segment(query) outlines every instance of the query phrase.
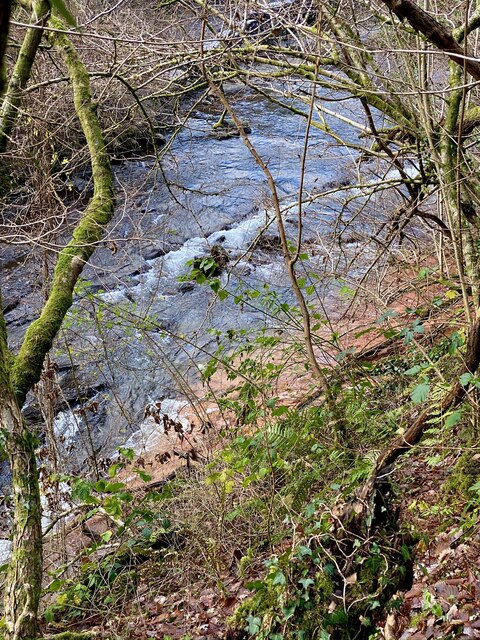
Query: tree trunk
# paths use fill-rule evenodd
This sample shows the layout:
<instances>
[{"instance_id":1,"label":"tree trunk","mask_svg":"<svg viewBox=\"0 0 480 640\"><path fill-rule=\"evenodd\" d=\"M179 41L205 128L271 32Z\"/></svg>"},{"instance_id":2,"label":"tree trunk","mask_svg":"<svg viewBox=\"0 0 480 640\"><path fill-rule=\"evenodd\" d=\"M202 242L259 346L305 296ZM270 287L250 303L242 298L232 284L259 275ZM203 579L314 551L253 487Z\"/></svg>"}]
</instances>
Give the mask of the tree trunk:
<instances>
[{"instance_id":1,"label":"tree trunk","mask_svg":"<svg viewBox=\"0 0 480 640\"><path fill-rule=\"evenodd\" d=\"M12 390L5 392L3 388L4 394L0 411L0 425L5 449L8 455L12 476L14 507L13 538L12 554L9 566L5 590L5 606L4 615L6 640L32 640L37 637L38 628L37 615L41 591L42 561L41 504L35 454L35 436L26 429L17 403Z\"/></svg>"},{"instance_id":2,"label":"tree trunk","mask_svg":"<svg viewBox=\"0 0 480 640\"><path fill-rule=\"evenodd\" d=\"M0 97L3 95L6 84L6 79L4 59L6 50L9 27L10 16L12 5L12 0L3 0L0 4Z\"/></svg>"},{"instance_id":3,"label":"tree trunk","mask_svg":"<svg viewBox=\"0 0 480 640\"><path fill-rule=\"evenodd\" d=\"M34 26L27 30L14 68L7 87L0 113L0 152L4 152L15 122L21 100L22 92L28 82L37 51L43 36L43 27L48 19L50 8L49 0L37 0L32 7L32 17L31 21Z\"/></svg>"},{"instance_id":4,"label":"tree trunk","mask_svg":"<svg viewBox=\"0 0 480 640\"><path fill-rule=\"evenodd\" d=\"M4 597L5 640L34 640L38 634L37 615L41 591L42 561L41 505L35 454L35 435L29 432L22 419L21 408L30 389L39 380L45 356L48 352L72 303L74 287L82 270L102 238L104 230L114 214L114 199L111 168L91 94L88 73L65 34L59 33L51 36L67 64L73 90L75 109L87 141L91 160L94 185L94 193L69 242L59 254L49 295L38 319L29 326L18 354L15 358L8 350L6 328L0 305L0 444L7 454L11 465L14 502L13 544ZM65 25L57 20L52 20L56 28L63 29Z\"/></svg>"},{"instance_id":5,"label":"tree trunk","mask_svg":"<svg viewBox=\"0 0 480 640\"><path fill-rule=\"evenodd\" d=\"M0 297L0 444L8 456L11 468L14 503L13 542L5 589L4 610L5 629L4 634L6 640L33 640L37 635L37 614L41 590L42 564L41 505L35 455L35 437L26 429L12 385L10 371L13 357L8 348L5 322L1 310L2 306Z\"/></svg>"}]
</instances>

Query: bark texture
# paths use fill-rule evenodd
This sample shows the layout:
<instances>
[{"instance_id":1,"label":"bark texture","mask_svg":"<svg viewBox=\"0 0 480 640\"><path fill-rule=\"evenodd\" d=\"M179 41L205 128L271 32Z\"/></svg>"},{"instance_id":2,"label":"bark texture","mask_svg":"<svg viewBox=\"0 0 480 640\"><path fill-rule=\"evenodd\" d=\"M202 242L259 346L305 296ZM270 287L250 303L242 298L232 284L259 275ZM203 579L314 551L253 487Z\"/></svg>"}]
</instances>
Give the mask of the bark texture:
<instances>
[{"instance_id":1,"label":"bark texture","mask_svg":"<svg viewBox=\"0 0 480 640\"><path fill-rule=\"evenodd\" d=\"M12 359L7 347L7 333L3 316L0 311L0 445L8 456L11 468L14 504L13 548L5 590L4 602L5 634L9 640L24 640L37 637L37 613L41 591L42 563L41 506L35 455L35 437L25 429L19 405L16 400L11 383L10 374Z\"/></svg>"},{"instance_id":2,"label":"bark texture","mask_svg":"<svg viewBox=\"0 0 480 640\"><path fill-rule=\"evenodd\" d=\"M6 446L12 477L14 508L12 551L4 596L5 637L9 640L32 640L38 636L37 614L40 600L42 577L42 550L41 505L35 453L36 436L26 429L13 392L7 398L3 398L0 421L10 430L6 439Z\"/></svg>"},{"instance_id":3,"label":"bark texture","mask_svg":"<svg viewBox=\"0 0 480 640\"><path fill-rule=\"evenodd\" d=\"M3 95L6 84L6 78L4 60L6 49L8 36L10 16L12 5L12 0L3 0L0 3L0 97Z\"/></svg>"},{"instance_id":4,"label":"bark texture","mask_svg":"<svg viewBox=\"0 0 480 640\"><path fill-rule=\"evenodd\" d=\"M457 41L449 30L436 20L428 13L419 7L411 0L381 0L387 7L401 19L407 19L414 30L423 35L433 44L443 51L457 64L464 68L476 80L480 80L480 61L465 56L465 50Z\"/></svg>"}]
</instances>

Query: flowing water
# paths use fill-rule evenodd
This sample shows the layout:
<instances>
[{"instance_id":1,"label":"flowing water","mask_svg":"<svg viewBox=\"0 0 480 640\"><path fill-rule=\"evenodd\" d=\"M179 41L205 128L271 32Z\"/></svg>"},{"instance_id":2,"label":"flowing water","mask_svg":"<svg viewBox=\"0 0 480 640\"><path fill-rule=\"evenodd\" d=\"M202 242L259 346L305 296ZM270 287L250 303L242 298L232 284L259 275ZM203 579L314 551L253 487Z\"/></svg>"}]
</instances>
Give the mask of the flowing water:
<instances>
[{"instance_id":1,"label":"flowing water","mask_svg":"<svg viewBox=\"0 0 480 640\"><path fill-rule=\"evenodd\" d=\"M221 110L218 105L207 104L197 109L184 128L177 134L163 159L161 172L153 159L125 161L115 167L119 208L107 239L97 250L77 291L74 306L53 353L64 393L54 427L73 468L84 466L94 448L99 455L110 456L118 445L128 443L138 452L155 444L155 434L150 421L144 418L146 408L162 401L162 410L174 418L188 397L187 386L199 380L198 365L207 361L217 342L212 330L260 330L276 323L270 312L282 302L294 302L285 272L266 178L239 137L218 140L211 129ZM287 234L294 240L298 224L298 194L305 135L305 119L244 89L225 87L238 116L251 127L250 140L270 168L281 198ZM339 186L347 186L355 176L355 156L319 129L311 128L303 190L310 195ZM309 249L308 268L320 270L333 259L329 243L334 230L346 222L339 218L339 200L332 197L320 198L305 209L303 239ZM229 260L227 269L218 277L232 295L220 302L210 287L179 279L190 271L187 261L209 255L212 246L222 247ZM6 317L13 343L19 340L40 299L34 288L26 285ZM333 120L329 124L341 137L356 143L358 132L347 124ZM235 304L234 297L247 290L264 291L268 284L270 295ZM15 268L9 268L3 295L15 296ZM40 419L33 399L25 411L30 422ZM350 118L353 104L343 100L335 107ZM317 288L327 301L331 277ZM266 238L254 250L251 245L263 229ZM82 182L82 188L88 189L88 176Z\"/></svg>"}]
</instances>

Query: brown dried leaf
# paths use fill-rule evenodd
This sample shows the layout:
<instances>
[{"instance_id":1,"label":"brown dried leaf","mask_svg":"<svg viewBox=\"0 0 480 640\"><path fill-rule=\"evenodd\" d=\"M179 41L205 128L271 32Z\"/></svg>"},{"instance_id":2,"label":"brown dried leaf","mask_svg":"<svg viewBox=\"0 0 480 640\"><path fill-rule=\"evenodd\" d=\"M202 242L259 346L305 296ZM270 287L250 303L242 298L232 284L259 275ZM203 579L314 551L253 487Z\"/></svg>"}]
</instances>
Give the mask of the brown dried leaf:
<instances>
[{"instance_id":1,"label":"brown dried leaf","mask_svg":"<svg viewBox=\"0 0 480 640\"><path fill-rule=\"evenodd\" d=\"M397 636L398 624L397 616L395 612L391 612L393 613L388 614L384 628L383 632L385 640L396 640Z\"/></svg>"}]
</instances>

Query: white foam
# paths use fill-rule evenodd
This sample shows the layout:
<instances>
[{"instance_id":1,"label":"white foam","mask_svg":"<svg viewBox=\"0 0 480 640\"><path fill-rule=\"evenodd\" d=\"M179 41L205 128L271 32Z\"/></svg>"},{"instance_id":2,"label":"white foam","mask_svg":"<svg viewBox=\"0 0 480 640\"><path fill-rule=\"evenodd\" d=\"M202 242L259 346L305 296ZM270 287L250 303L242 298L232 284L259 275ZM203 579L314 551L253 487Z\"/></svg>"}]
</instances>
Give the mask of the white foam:
<instances>
[{"instance_id":1,"label":"white foam","mask_svg":"<svg viewBox=\"0 0 480 640\"><path fill-rule=\"evenodd\" d=\"M124 293L126 289L125 287L120 287L120 288L108 291L102 292L97 294L97 297L101 299L104 303L116 304L121 302L125 302L126 300Z\"/></svg>"},{"instance_id":2,"label":"white foam","mask_svg":"<svg viewBox=\"0 0 480 640\"><path fill-rule=\"evenodd\" d=\"M413 164L409 163L403 167L403 173L407 175L408 177L413 178L417 177L419 173L419 169ZM385 179L394 180L396 179L401 180L403 177L398 169L389 169L385 175Z\"/></svg>"},{"instance_id":3,"label":"white foam","mask_svg":"<svg viewBox=\"0 0 480 640\"><path fill-rule=\"evenodd\" d=\"M59 412L55 418L53 425L54 433L56 437L62 437L65 444L67 444L72 441L79 429L81 419L71 410Z\"/></svg>"},{"instance_id":4,"label":"white foam","mask_svg":"<svg viewBox=\"0 0 480 640\"><path fill-rule=\"evenodd\" d=\"M176 276L183 275L189 272L190 268L186 263L199 255L206 254L208 250L208 247L206 239L198 237L188 239L185 243L179 250L170 252L163 257L162 266L162 275L171 276Z\"/></svg>"},{"instance_id":5,"label":"white foam","mask_svg":"<svg viewBox=\"0 0 480 640\"><path fill-rule=\"evenodd\" d=\"M217 243L221 244L226 249L234 250L245 249L251 243L262 228L266 225L267 219L265 213L261 213L239 223L228 230L222 230L215 232L208 237L209 245Z\"/></svg>"},{"instance_id":6,"label":"white foam","mask_svg":"<svg viewBox=\"0 0 480 640\"><path fill-rule=\"evenodd\" d=\"M4 564L9 561L11 555L12 547L12 542L8 540L2 539L0 539L0 564Z\"/></svg>"}]
</instances>

